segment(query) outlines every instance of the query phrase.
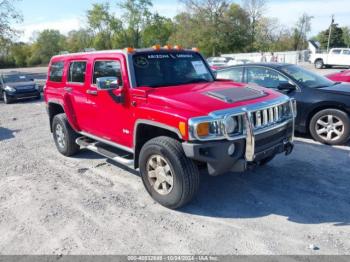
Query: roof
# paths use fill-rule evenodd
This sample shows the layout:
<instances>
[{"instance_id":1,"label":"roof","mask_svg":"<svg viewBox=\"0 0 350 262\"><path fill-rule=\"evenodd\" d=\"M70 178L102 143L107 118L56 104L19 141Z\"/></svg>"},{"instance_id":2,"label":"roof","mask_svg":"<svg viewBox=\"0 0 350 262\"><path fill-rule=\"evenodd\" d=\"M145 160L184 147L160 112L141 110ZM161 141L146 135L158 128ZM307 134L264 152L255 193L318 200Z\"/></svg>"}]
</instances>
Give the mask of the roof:
<instances>
[{"instance_id":1,"label":"roof","mask_svg":"<svg viewBox=\"0 0 350 262\"><path fill-rule=\"evenodd\" d=\"M64 54L53 56L53 58L73 57L78 56L94 55L103 54L121 54L119 53L125 54L127 53L126 49L117 49L115 50L103 50L99 51L83 52L74 53ZM135 54L136 53L149 52L166 52L173 51L180 52L178 51L187 52L194 52L193 50L187 49L179 49L181 50L173 49L169 49L161 48L158 50L151 48L141 48L137 49L134 49Z\"/></svg>"},{"instance_id":2,"label":"roof","mask_svg":"<svg viewBox=\"0 0 350 262\"><path fill-rule=\"evenodd\" d=\"M103 50L99 51L83 52L72 53L64 54L57 55L52 57L52 58L69 57L79 56L88 55L100 54L104 54L109 53L107 54L119 53L123 53L126 51L122 50Z\"/></svg>"},{"instance_id":3,"label":"roof","mask_svg":"<svg viewBox=\"0 0 350 262\"><path fill-rule=\"evenodd\" d=\"M280 68L280 67L293 65L294 64L282 63L276 63L272 62L269 62L265 63L251 63L238 65L234 65L230 66L220 69L221 70L227 69L228 68L232 68L246 66L263 66L273 68Z\"/></svg>"}]
</instances>

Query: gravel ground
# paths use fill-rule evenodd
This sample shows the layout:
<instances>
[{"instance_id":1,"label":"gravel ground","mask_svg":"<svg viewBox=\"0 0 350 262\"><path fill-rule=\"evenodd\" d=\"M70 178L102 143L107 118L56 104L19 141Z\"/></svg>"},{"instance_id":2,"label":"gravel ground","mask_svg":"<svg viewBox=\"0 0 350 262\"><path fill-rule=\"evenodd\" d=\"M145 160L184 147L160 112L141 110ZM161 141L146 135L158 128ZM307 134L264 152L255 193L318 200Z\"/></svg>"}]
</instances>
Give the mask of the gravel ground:
<instances>
[{"instance_id":1,"label":"gravel ground","mask_svg":"<svg viewBox=\"0 0 350 262\"><path fill-rule=\"evenodd\" d=\"M0 254L214 254L350 254L350 199L349 195L350 179L350 146L334 147L321 145L305 137L297 139L295 150L291 156L279 156L268 166L242 174L228 174L217 178L202 174L200 191L192 203L177 212L158 206L146 193L137 172L126 169L91 152L83 151L74 158L63 157L56 150L49 129L43 101L29 101L9 105L0 104Z\"/></svg>"}]
</instances>

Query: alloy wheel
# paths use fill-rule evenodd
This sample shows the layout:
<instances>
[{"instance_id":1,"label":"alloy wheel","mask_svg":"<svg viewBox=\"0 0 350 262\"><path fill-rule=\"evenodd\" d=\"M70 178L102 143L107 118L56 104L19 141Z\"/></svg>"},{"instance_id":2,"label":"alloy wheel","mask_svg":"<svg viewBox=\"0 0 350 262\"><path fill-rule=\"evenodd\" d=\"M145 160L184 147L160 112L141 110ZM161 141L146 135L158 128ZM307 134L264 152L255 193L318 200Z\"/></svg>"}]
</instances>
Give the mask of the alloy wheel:
<instances>
[{"instance_id":1,"label":"alloy wheel","mask_svg":"<svg viewBox=\"0 0 350 262\"><path fill-rule=\"evenodd\" d=\"M65 134L63 128L60 124L57 124L56 127L55 131L56 137L57 142L60 148L65 148L66 143L65 138Z\"/></svg>"},{"instance_id":2,"label":"alloy wheel","mask_svg":"<svg viewBox=\"0 0 350 262\"><path fill-rule=\"evenodd\" d=\"M174 183L174 180L173 173L169 164L168 163L162 156L158 155L154 155L149 158L149 159L146 166L148 179L151 185L156 192L161 195L167 195L172 191Z\"/></svg>"},{"instance_id":3,"label":"alloy wheel","mask_svg":"<svg viewBox=\"0 0 350 262\"><path fill-rule=\"evenodd\" d=\"M332 115L326 115L319 118L316 123L316 132L318 136L319 136L326 141L334 141L339 139L343 136L345 128L344 124L342 120L336 116Z\"/></svg>"},{"instance_id":4,"label":"alloy wheel","mask_svg":"<svg viewBox=\"0 0 350 262\"><path fill-rule=\"evenodd\" d=\"M323 66L323 62L321 61L317 61L316 63L316 67L317 69L321 69Z\"/></svg>"}]
</instances>

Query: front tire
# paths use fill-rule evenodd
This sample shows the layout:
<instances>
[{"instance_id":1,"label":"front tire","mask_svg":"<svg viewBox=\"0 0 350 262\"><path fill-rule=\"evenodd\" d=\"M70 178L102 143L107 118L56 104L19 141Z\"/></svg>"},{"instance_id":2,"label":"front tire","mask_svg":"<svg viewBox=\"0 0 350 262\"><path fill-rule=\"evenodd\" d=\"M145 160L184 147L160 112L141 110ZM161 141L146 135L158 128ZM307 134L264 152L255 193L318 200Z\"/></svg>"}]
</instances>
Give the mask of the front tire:
<instances>
[{"instance_id":1,"label":"front tire","mask_svg":"<svg viewBox=\"0 0 350 262\"><path fill-rule=\"evenodd\" d=\"M312 136L315 140L325 144L334 145L340 145L344 144L349 140L350 134L350 120L348 115L344 112L340 110L336 109L327 109L319 112L312 117L309 128Z\"/></svg>"},{"instance_id":2,"label":"front tire","mask_svg":"<svg viewBox=\"0 0 350 262\"><path fill-rule=\"evenodd\" d=\"M323 60L321 59L319 59L315 61L315 68L318 69L322 69L324 66Z\"/></svg>"},{"instance_id":3,"label":"front tire","mask_svg":"<svg viewBox=\"0 0 350 262\"><path fill-rule=\"evenodd\" d=\"M147 142L142 148L140 153L139 164L142 180L146 189L153 199L162 205L168 208L175 209L182 207L186 204L193 198L197 191L199 186L199 173L198 168L191 159L187 158L179 141L169 137L157 137Z\"/></svg>"},{"instance_id":4,"label":"front tire","mask_svg":"<svg viewBox=\"0 0 350 262\"><path fill-rule=\"evenodd\" d=\"M80 148L75 142L78 137L78 135L72 128L69 123L67 119L66 114L62 113L54 116L52 124L53 136L56 146L58 150L62 155L67 156L71 156L77 153L80 149Z\"/></svg>"},{"instance_id":5,"label":"front tire","mask_svg":"<svg viewBox=\"0 0 350 262\"><path fill-rule=\"evenodd\" d=\"M10 104L12 101L7 95L5 91L3 93L3 100L5 104Z\"/></svg>"}]
</instances>

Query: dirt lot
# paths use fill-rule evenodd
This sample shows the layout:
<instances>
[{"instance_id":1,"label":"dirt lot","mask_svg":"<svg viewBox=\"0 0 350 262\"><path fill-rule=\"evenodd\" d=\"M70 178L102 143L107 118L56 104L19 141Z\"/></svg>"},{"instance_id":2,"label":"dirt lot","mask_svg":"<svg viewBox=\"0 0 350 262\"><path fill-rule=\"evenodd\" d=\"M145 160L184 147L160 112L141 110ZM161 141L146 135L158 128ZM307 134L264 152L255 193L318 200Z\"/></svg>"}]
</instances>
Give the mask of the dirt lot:
<instances>
[{"instance_id":1,"label":"dirt lot","mask_svg":"<svg viewBox=\"0 0 350 262\"><path fill-rule=\"evenodd\" d=\"M202 173L200 191L193 203L178 211L171 211L156 204L147 194L137 173L123 168L91 152L83 151L74 158L65 158L57 152L50 134L44 102L30 101L7 105L0 103L0 254L318 254L350 254L350 146L332 147L318 144L307 138L298 138L295 151L290 157L280 156L266 167L243 174L229 174L219 177L211 177ZM310 245L314 245L316 250L310 249Z\"/></svg>"}]
</instances>

